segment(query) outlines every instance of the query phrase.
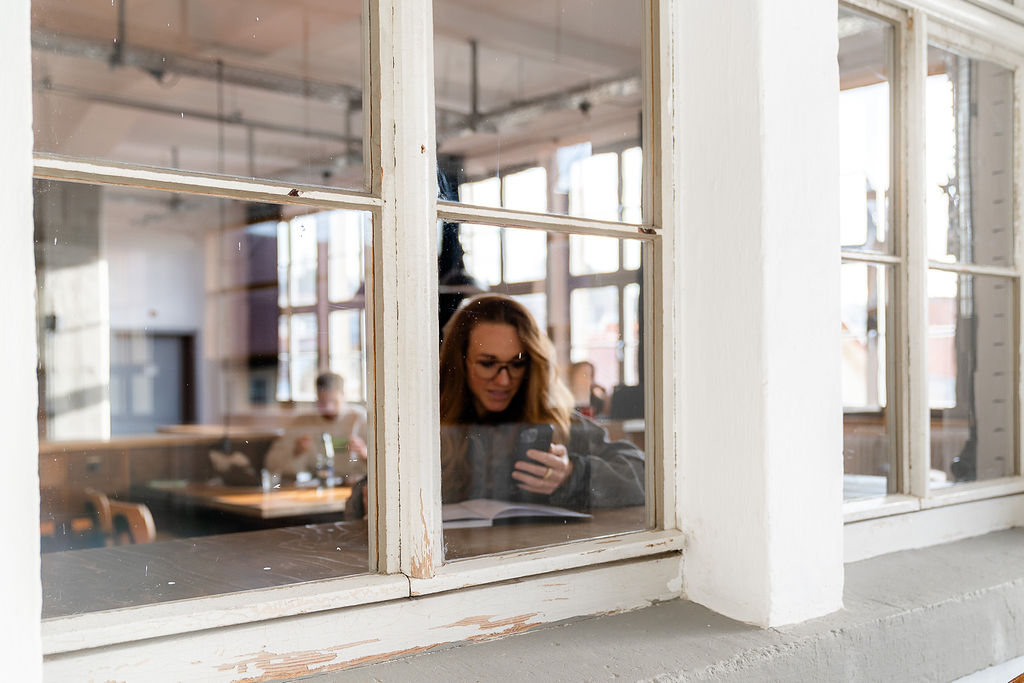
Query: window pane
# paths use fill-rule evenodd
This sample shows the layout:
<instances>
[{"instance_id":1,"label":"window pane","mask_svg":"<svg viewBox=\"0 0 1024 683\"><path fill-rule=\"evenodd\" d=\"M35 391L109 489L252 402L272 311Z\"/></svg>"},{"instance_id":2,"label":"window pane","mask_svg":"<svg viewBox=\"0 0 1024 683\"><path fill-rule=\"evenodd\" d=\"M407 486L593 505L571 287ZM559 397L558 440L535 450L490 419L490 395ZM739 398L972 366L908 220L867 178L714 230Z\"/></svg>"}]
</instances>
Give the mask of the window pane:
<instances>
[{"instance_id":1,"label":"window pane","mask_svg":"<svg viewBox=\"0 0 1024 683\"><path fill-rule=\"evenodd\" d=\"M931 410L931 486L940 486L952 483L996 478L1014 474L1015 422L1015 346L1014 323L1016 306L1013 281L998 277L955 274L932 270L929 275L928 336L929 402Z\"/></svg>"},{"instance_id":2,"label":"window pane","mask_svg":"<svg viewBox=\"0 0 1024 683\"><path fill-rule=\"evenodd\" d=\"M244 0L224 0L214 3L138 3L95 0L32 0L36 151L191 170L362 189L362 56L361 1L343 0L326 4L251 3Z\"/></svg>"},{"instance_id":3,"label":"window pane","mask_svg":"<svg viewBox=\"0 0 1024 683\"><path fill-rule=\"evenodd\" d=\"M931 45L928 50L929 72L926 90L927 197L928 255L933 260L1001 266L1013 266L1013 100L1012 71L995 64L957 54Z\"/></svg>"},{"instance_id":4,"label":"window pane","mask_svg":"<svg viewBox=\"0 0 1024 683\"><path fill-rule=\"evenodd\" d=\"M531 314L536 322L539 329L546 333L548 325L547 302L547 296L545 292L517 295L510 296L523 305Z\"/></svg>"},{"instance_id":5,"label":"window pane","mask_svg":"<svg viewBox=\"0 0 1024 683\"><path fill-rule=\"evenodd\" d=\"M623 363L624 377L623 382L627 385L635 385L639 383L641 370L639 352L641 303L639 298L640 290L640 285L636 283L627 285L623 289L623 331L624 353ZM630 241L636 245L638 253L642 245L638 242Z\"/></svg>"},{"instance_id":6,"label":"window pane","mask_svg":"<svg viewBox=\"0 0 1024 683\"><path fill-rule=\"evenodd\" d=\"M349 490L340 476L356 479L367 472L364 459L350 460L349 444L367 440L365 410L356 402L365 393L362 308L336 311L330 321L334 338L342 327L347 334L330 359L344 376L346 405L339 404L330 386L321 410L317 408L316 374L328 364L319 351L328 307L289 309L280 307L278 265L295 225L317 224L313 217L289 215L295 208L128 188L36 180L35 187L36 274L39 286L40 468L43 616L50 617L322 579L368 571L366 523L342 521ZM118 511L107 526L97 496L104 495ZM329 478L323 435L335 450L334 476ZM126 523L151 515L152 525ZM358 212L355 224L368 224L369 216Z\"/></svg>"},{"instance_id":7,"label":"window pane","mask_svg":"<svg viewBox=\"0 0 1024 683\"><path fill-rule=\"evenodd\" d=\"M891 195L890 176L892 154L891 119L891 83L894 31L889 23L840 7L839 14L839 39L840 88L839 109L840 155L840 224L841 242L844 248L886 252L891 249L890 239L894 201Z\"/></svg>"},{"instance_id":8,"label":"window pane","mask_svg":"<svg viewBox=\"0 0 1024 683\"><path fill-rule=\"evenodd\" d=\"M351 211L331 211L325 215L329 228L328 255L328 288L329 298L333 303L352 299L360 295L364 274L365 250L368 246L368 233L366 229L367 215Z\"/></svg>"},{"instance_id":9,"label":"window pane","mask_svg":"<svg viewBox=\"0 0 1024 683\"><path fill-rule=\"evenodd\" d=\"M490 285L496 285L502 281L501 272L501 229L494 226L463 224L461 228L461 243L465 252L465 265L471 275L481 282Z\"/></svg>"},{"instance_id":10,"label":"window pane","mask_svg":"<svg viewBox=\"0 0 1024 683\"><path fill-rule=\"evenodd\" d=\"M441 320L446 334L441 351L441 478L446 556L448 560L645 529L643 387L636 369L643 340L635 271L602 276L620 279L627 294L621 311L618 285L571 290L563 235L541 233L540 255L550 248L552 261L563 264L541 280L527 283L502 283L475 299L464 294ZM537 438L537 453L518 469L538 475L520 487L514 475L517 439ZM492 526L484 517L510 505L556 505L547 521L536 516L546 511L535 508L514 511L519 517L498 519ZM633 369L629 386L619 384L623 328ZM566 447L568 461L543 454L561 455ZM520 328L499 321L517 319ZM529 235L535 231L507 229ZM540 260L535 248L530 257Z\"/></svg>"},{"instance_id":11,"label":"window pane","mask_svg":"<svg viewBox=\"0 0 1024 683\"><path fill-rule=\"evenodd\" d=\"M570 274L575 275L615 272L619 268L619 242L617 238L575 235L569 237L570 245ZM627 242L638 257L639 241L632 240Z\"/></svg>"},{"instance_id":12,"label":"window pane","mask_svg":"<svg viewBox=\"0 0 1024 683\"><path fill-rule=\"evenodd\" d=\"M510 174L503 178L503 206L510 209L539 212L547 212L547 174L543 168L536 167L519 172Z\"/></svg>"},{"instance_id":13,"label":"window pane","mask_svg":"<svg viewBox=\"0 0 1024 683\"><path fill-rule=\"evenodd\" d=\"M593 288L575 289L571 292L570 303L571 335L571 357L573 362L588 361L595 366L594 378L597 383L606 386L613 386L619 383L620 340L619 293L615 286Z\"/></svg>"},{"instance_id":14,"label":"window pane","mask_svg":"<svg viewBox=\"0 0 1024 683\"><path fill-rule=\"evenodd\" d=\"M895 458L893 417L887 403L887 338L891 314L889 302L893 272L890 266L856 263L843 263L841 273L841 354L844 431L844 497L848 499L882 495L896 491L897 462Z\"/></svg>"},{"instance_id":15,"label":"window pane","mask_svg":"<svg viewBox=\"0 0 1024 683\"><path fill-rule=\"evenodd\" d=\"M318 231L318 219L316 215L303 215L292 220L290 226L290 249L291 261L286 266L290 275L289 284L289 298L292 306L303 306L315 304L317 296ZM283 264L278 264L279 270Z\"/></svg>"},{"instance_id":16,"label":"window pane","mask_svg":"<svg viewBox=\"0 0 1024 683\"><path fill-rule=\"evenodd\" d=\"M508 3L438 4L434 6L434 64L438 153L442 169L449 177L444 184L453 187L466 180L507 176L507 170L535 165L547 170L544 187L529 196L526 205L505 194L506 207L639 222L641 175L630 165L630 179L622 178L616 153L591 164L592 154L637 147L641 144L643 4L640 0L582 0L578 2L534 5ZM463 183L459 196L445 198L492 207L493 196L483 197Z\"/></svg>"},{"instance_id":17,"label":"window pane","mask_svg":"<svg viewBox=\"0 0 1024 683\"><path fill-rule=\"evenodd\" d=\"M618 156L612 152L587 157L576 161L570 166L569 214L589 218L614 221L619 219L619 195L618 191L619 177Z\"/></svg>"},{"instance_id":18,"label":"window pane","mask_svg":"<svg viewBox=\"0 0 1024 683\"><path fill-rule=\"evenodd\" d=\"M460 195L466 203L474 204L480 206L501 207L501 180L497 177L492 177L473 182L465 183L460 186Z\"/></svg>"},{"instance_id":19,"label":"window pane","mask_svg":"<svg viewBox=\"0 0 1024 683\"><path fill-rule=\"evenodd\" d=\"M623 151L621 156L622 178L622 220L626 222L638 223L642 222L642 151L640 147L633 147ZM631 242L627 244L640 244L637 242Z\"/></svg>"},{"instance_id":20,"label":"window pane","mask_svg":"<svg viewBox=\"0 0 1024 683\"><path fill-rule=\"evenodd\" d=\"M364 379L366 375L365 368L365 341L362 310L336 310L329 314L330 354L330 369L343 378L346 399L365 403Z\"/></svg>"},{"instance_id":21,"label":"window pane","mask_svg":"<svg viewBox=\"0 0 1024 683\"><path fill-rule=\"evenodd\" d=\"M546 243L547 235L542 231L513 228L502 228L504 244L503 260L504 268L504 281L509 282L523 282L544 279L547 275Z\"/></svg>"}]
</instances>

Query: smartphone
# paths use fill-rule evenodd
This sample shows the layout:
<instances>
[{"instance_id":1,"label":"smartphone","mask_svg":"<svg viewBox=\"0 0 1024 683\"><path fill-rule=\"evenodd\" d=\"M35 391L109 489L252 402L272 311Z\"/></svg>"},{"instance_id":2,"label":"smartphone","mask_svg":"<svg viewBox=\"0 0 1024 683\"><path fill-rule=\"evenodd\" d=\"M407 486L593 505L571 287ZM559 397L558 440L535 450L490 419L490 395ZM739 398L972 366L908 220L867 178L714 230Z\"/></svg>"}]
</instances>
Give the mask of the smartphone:
<instances>
[{"instance_id":1,"label":"smartphone","mask_svg":"<svg viewBox=\"0 0 1024 683\"><path fill-rule=\"evenodd\" d=\"M533 449L549 453L553 436L553 426L549 424L528 424L522 426L517 434L514 461L522 460L532 463L537 462L525 455L527 450Z\"/></svg>"}]
</instances>

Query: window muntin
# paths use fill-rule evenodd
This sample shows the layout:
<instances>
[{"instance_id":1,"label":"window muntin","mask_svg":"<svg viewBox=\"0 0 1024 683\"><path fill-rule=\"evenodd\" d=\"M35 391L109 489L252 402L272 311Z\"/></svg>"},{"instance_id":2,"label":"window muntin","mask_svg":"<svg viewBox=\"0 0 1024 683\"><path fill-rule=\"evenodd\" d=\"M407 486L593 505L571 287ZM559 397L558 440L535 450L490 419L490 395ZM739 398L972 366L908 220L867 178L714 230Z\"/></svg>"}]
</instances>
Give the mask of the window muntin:
<instances>
[{"instance_id":1,"label":"window muntin","mask_svg":"<svg viewBox=\"0 0 1024 683\"><path fill-rule=\"evenodd\" d=\"M67 0L32 0L35 150L160 167L358 189L364 188L362 137L362 2L345 0L327 6L264 4L257 10L242 0L218 3L154 4Z\"/></svg>"},{"instance_id":2,"label":"window muntin","mask_svg":"<svg viewBox=\"0 0 1024 683\"><path fill-rule=\"evenodd\" d=\"M472 179L531 164L557 150L557 160L547 166L547 185L527 205L507 203L507 207L610 220L641 221L639 164L631 157L626 201L620 199L620 183L590 166L617 162L596 152L609 147L620 148L641 144L643 5L642 1L587 0L576 4L549 8L539 14L525 7L505 7L500 15L479 27L467 27L464 14L444 8L434 8L434 64L438 153L461 178ZM480 206L495 206L482 197L471 195L446 198ZM519 35L531 35L530 41L516 41Z\"/></svg>"},{"instance_id":3,"label":"window muntin","mask_svg":"<svg viewBox=\"0 0 1024 683\"><path fill-rule=\"evenodd\" d=\"M548 253L548 259L538 258L536 249L522 254L549 264L547 276L528 285L533 291L510 294L512 285L502 283L462 293L464 306L473 293L507 294L527 307L548 343L567 407L576 407L569 438L557 434L553 442L567 446L575 474L549 495L525 495L514 486L510 473L512 449L518 434L533 427L528 424L488 420L441 424L442 492L449 518L481 504L472 501L459 508L467 499L551 505L593 516L582 519L554 516L550 524L527 526L500 519L494 528L464 528L478 525L478 521L451 519L445 524L444 543L448 560L646 529L643 413L639 366L642 314L636 272L622 271L622 285L602 283L590 277L574 277L567 272L567 262L554 256L566 246L566 236L560 233L490 226L503 234L537 234L541 253ZM591 247L601 262L610 259L617 265L625 243L637 241L613 237L592 238ZM528 388L531 376L508 373L499 365L498 378L490 382L506 390L510 380ZM473 393L474 358L464 357L467 392ZM480 243L474 243L474 263L494 263L494 258L481 258ZM582 391L576 386L584 364L590 364ZM632 387L623 384L623 363L628 365ZM466 274L475 279L476 274L467 262ZM446 371L442 350L442 384ZM562 398L557 390L552 390L553 400ZM600 443L606 438L619 444ZM442 397L442 417L446 414Z\"/></svg>"}]
</instances>

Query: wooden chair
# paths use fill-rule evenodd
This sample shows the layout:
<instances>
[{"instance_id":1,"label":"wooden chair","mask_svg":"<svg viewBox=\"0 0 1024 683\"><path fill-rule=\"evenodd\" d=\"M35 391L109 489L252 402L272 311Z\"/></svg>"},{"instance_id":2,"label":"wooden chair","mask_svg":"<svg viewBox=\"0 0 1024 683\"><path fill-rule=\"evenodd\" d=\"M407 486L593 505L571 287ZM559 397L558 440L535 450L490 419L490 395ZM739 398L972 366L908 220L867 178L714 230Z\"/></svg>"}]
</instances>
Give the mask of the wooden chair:
<instances>
[{"instance_id":1,"label":"wooden chair","mask_svg":"<svg viewBox=\"0 0 1024 683\"><path fill-rule=\"evenodd\" d=\"M136 544L153 542L156 536L155 524L150 510L145 504L124 502L110 499L104 493L88 488L85 492L88 499L87 507L97 520L97 530L103 537L106 546L115 545Z\"/></svg>"},{"instance_id":2,"label":"wooden chair","mask_svg":"<svg viewBox=\"0 0 1024 683\"><path fill-rule=\"evenodd\" d=\"M113 500L109 501L115 535L115 540L119 545L123 535L127 534L131 544L149 543L154 541L156 536L155 524L150 510L145 504L124 502Z\"/></svg>"},{"instance_id":3,"label":"wooden chair","mask_svg":"<svg viewBox=\"0 0 1024 683\"><path fill-rule=\"evenodd\" d=\"M104 494L92 488L84 490L87 499L86 509L95 519L94 529L101 537L105 545L109 546L114 544L113 522L109 498Z\"/></svg>"}]
</instances>

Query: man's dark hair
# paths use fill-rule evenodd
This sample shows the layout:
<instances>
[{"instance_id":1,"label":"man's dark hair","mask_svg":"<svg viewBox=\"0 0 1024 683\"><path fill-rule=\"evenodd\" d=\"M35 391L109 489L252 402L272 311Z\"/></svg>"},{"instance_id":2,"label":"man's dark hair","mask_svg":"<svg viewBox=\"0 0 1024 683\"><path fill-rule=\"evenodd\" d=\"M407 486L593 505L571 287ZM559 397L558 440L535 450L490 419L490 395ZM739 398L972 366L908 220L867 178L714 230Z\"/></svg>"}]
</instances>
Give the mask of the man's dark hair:
<instances>
[{"instance_id":1,"label":"man's dark hair","mask_svg":"<svg viewBox=\"0 0 1024 683\"><path fill-rule=\"evenodd\" d=\"M337 391L343 394L343 387L344 383L342 377L336 373L332 372L323 372L317 376L315 385L317 393L324 391Z\"/></svg>"}]
</instances>

